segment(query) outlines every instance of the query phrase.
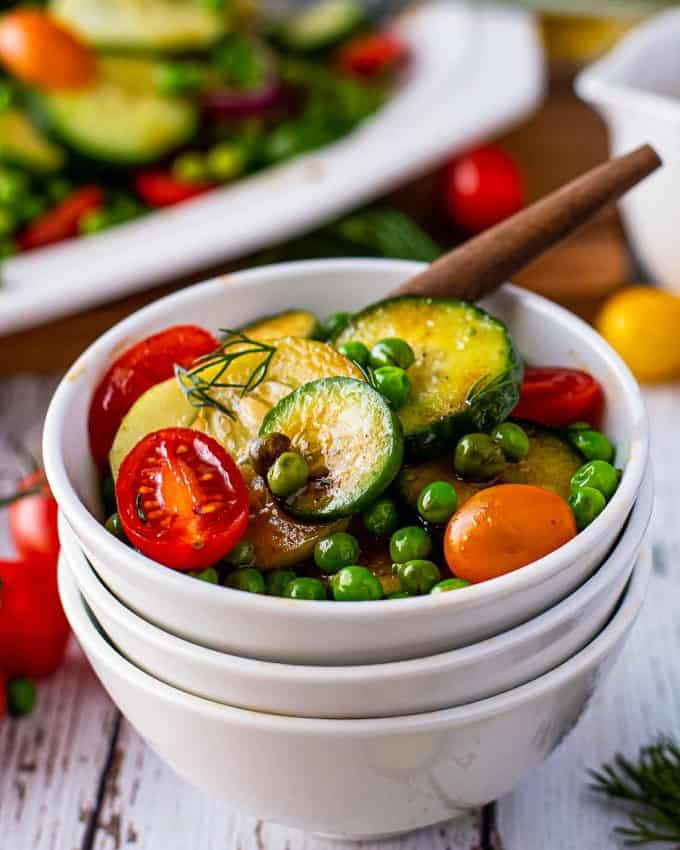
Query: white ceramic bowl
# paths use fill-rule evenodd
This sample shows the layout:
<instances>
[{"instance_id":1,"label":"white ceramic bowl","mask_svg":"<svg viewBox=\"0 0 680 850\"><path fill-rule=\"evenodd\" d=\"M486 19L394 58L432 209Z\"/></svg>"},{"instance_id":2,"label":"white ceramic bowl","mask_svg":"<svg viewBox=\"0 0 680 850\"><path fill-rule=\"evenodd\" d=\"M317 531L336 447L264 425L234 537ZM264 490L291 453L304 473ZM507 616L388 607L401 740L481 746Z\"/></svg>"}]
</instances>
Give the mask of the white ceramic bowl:
<instances>
[{"instance_id":1,"label":"white ceramic bowl","mask_svg":"<svg viewBox=\"0 0 680 850\"><path fill-rule=\"evenodd\" d=\"M522 353L533 363L579 366L592 372L606 388L607 404L604 427L617 445L617 464L625 468L619 488L600 517L565 546L521 570L456 592L413 599L401 606L389 601L338 604L273 598L240 592L191 580L138 554L108 533L98 519L100 509L96 473L88 452L87 415L93 389L113 358L131 343L178 321L202 323L212 329L240 326L259 315L302 305L324 316L336 310L353 310L382 297L423 267L418 264L370 259L295 263L259 268L203 283L158 301L111 329L82 355L58 387L45 420L44 464L56 500L98 574L124 603L151 623L193 642L237 655L287 663L328 665L374 663L431 655L481 640L515 626L547 609L583 583L603 561L621 530L641 486L648 459L648 424L637 384L619 357L588 325L559 306L528 292L507 285L483 304L507 323Z\"/></svg>"},{"instance_id":2,"label":"white ceramic bowl","mask_svg":"<svg viewBox=\"0 0 680 850\"><path fill-rule=\"evenodd\" d=\"M293 666L242 658L207 649L168 634L135 615L107 590L87 561L64 517L60 516L60 535L64 557L81 591L103 631L122 654L142 670L175 687L223 704L270 713L323 718L371 718L435 711L490 697L535 679L567 660L589 643L608 622L637 560L653 506L653 485L648 474L625 530L612 553L593 577L562 602L527 623L478 644L426 658L385 664L338 667Z\"/></svg>"},{"instance_id":3,"label":"white ceramic bowl","mask_svg":"<svg viewBox=\"0 0 680 850\"><path fill-rule=\"evenodd\" d=\"M597 108L608 125L612 155L618 155L646 143L652 144L664 159L664 167L624 197L621 204L624 220L636 254L652 277L662 285L680 292L680 241L677 237L677 222L680 211L680 55L677 49L680 32L680 12L677 8L658 15L634 30L606 56L581 73L576 82L576 90L581 97Z\"/></svg>"},{"instance_id":4,"label":"white ceramic bowl","mask_svg":"<svg viewBox=\"0 0 680 850\"><path fill-rule=\"evenodd\" d=\"M484 804L507 792L546 758L575 725L619 653L642 604L651 568L650 557L641 558L617 613L599 636L569 661L531 683L488 700L433 713L369 720L329 720L276 716L219 705L168 686L133 666L107 642L90 617L71 572L63 562L59 574L62 601L70 624L102 683L128 720L170 766L191 783L256 816L311 831L362 838L407 831L449 819L467 809Z\"/></svg>"}]
</instances>

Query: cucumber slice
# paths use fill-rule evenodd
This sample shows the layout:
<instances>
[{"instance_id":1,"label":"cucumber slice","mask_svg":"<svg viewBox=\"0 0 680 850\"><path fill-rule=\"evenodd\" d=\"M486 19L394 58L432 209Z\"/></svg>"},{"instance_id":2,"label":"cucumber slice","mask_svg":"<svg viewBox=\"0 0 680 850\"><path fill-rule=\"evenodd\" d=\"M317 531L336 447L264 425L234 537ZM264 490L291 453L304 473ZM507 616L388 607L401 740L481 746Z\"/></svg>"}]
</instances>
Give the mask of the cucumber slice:
<instances>
[{"instance_id":1,"label":"cucumber slice","mask_svg":"<svg viewBox=\"0 0 680 850\"><path fill-rule=\"evenodd\" d=\"M580 455L559 432L529 423L521 422L522 426L530 438L530 447L527 456L518 462L508 462L502 474L494 481L481 484L462 481L454 474L452 454L414 465L404 467L399 475L396 483L399 494L406 504L416 510L418 497L422 488L435 481L447 481L455 487L460 506L479 490L491 484L504 483L518 483L535 485L551 490L566 500L569 496L571 477L582 464Z\"/></svg>"},{"instance_id":2,"label":"cucumber slice","mask_svg":"<svg viewBox=\"0 0 680 850\"><path fill-rule=\"evenodd\" d=\"M263 318L249 325L242 329L243 333L250 338L258 340L274 340L286 337L290 337L314 339L319 337L322 329L318 319L313 313L303 310L291 310Z\"/></svg>"},{"instance_id":3,"label":"cucumber slice","mask_svg":"<svg viewBox=\"0 0 680 850\"><path fill-rule=\"evenodd\" d=\"M0 161L15 165L37 173L51 173L57 171L63 166L65 159L63 150L46 139L33 125L22 111L12 108L0 109Z\"/></svg>"},{"instance_id":4,"label":"cucumber slice","mask_svg":"<svg viewBox=\"0 0 680 850\"><path fill-rule=\"evenodd\" d=\"M289 49L300 52L311 52L326 49L345 39L364 22L364 15L361 5L354 0L323 0L289 18L278 27L275 35L279 42Z\"/></svg>"},{"instance_id":5,"label":"cucumber slice","mask_svg":"<svg viewBox=\"0 0 680 850\"><path fill-rule=\"evenodd\" d=\"M227 28L228 21L224 16L208 8L208 4L182 0L88 0L52 0L50 5L52 13L69 27L77 32L89 43L98 48L171 51L183 51L199 49L210 46L222 36Z\"/></svg>"},{"instance_id":6,"label":"cucumber slice","mask_svg":"<svg viewBox=\"0 0 680 850\"><path fill-rule=\"evenodd\" d=\"M302 386L282 399L266 416L260 430L261 437L277 431L290 437L294 448L306 458L311 470L323 470L319 476L312 476L305 486L284 501L286 510L301 519L328 520L352 515L376 499L390 484L400 469L403 458L403 434L398 419L382 395L365 382L349 378L336 377L318 380Z\"/></svg>"},{"instance_id":7,"label":"cucumber slice","mask_svg":"<svg viewBox=\"0 0 680 850\"><path fill-rule=\"evenodd\" d=\"M196 408L189 403L177 380L172 378L151 388L137 400L124 419L115 438L109 458L114 478L124 457L148 433L166 427L190 427L205 431L217 439L236 460L248 480L254 478L249 456L251 443L256 439L264 417L279 400L301 385L325 377L340 375L363 380L363 375L357 366L327 344L314 340L287 338L274 342L276 351L270 362L265 379L254 391L243 395L238 387L214 389L210 394L221 405L234 413L234 420L217 408ZM230 383L244 385L261 359L258 355L246 355L234 361L226 374ZM201 374L207 381L216 368L208 363Z\"/></svg>"},{"instance_id":8,"label":"cucumber slice","mask_svg":"<svg viewBox=\"0 0 680 850\"><path fill-rule=\"evenodd\" d=\"M152 162L190 139L196 131L198 119L195 105L182 99L165 97L157 92L154 83L155 62L144 59L121 57L102 57L98 63L98 78L96 84L86 90L45 92L36 95L37 110L54 136L86 158L114 165L136 165Z\"/></svg>"},{"instance_id":9,"label":"cucumber slice","mask_svg":"<svg viewBox=\"0 0 680 850\"><path fill-rule=\"evenodd\" d=\"M416 361L408 371L412 387L410 399L399 412L406 439L406 448L410 454L429 456L439 453L465 433L488 430L506 419L518 401L523 369L507 329L503 323L480 308L454 299L435 299L417 296L403 296L377 303L360 312L334 339L335 345L351 340L358 340L370 347L383 338L400 337L406 340L414 350Z\"/></svg>"}]
</instances>

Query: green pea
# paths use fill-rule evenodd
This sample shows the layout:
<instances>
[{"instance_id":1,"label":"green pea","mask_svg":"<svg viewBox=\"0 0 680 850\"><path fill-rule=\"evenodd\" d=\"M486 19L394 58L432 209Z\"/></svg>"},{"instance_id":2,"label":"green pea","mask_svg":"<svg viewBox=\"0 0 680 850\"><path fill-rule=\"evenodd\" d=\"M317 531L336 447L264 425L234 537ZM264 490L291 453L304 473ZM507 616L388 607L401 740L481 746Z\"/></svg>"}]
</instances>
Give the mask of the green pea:
<instances>
[{"instance_id":1,"label":"green pea","mask_svg":"<svg viewBox=\"0 0 680 850\"><path fill-rule=\"evenodd\" d=\"M207 169L202 153L189 151L175 158L172 165L172 174L179 180L187 182L201 182L207 180Z\"/></svg>"},{"instance_id":2,"label":"green pea","mask_svg":"<svg viewBox=\"0 0 680 850\"><path fill-rule=\"evenodd\" d=\"M602 511L606 505L606 500L603 494L598 490L592 487L582 487L572 493L568 501L574 516L577 528L581 531L588 526Z\"/></svg>"},{"instance_id":3,"label":"green pea","mask_svg":"<svg viewBox=\"0 0 680 850\"><path fill-rule=\"evenodd\" d=\"M177 96L195 92L202 86L205 76L204 69L198 63L190 62L166 62L156 66L154 70L154 82L157 88L161 93L172 96Z\"/></svg>"},{"instance_id":4,"label":"green pea","mask_svg":"<svg viewBox=\"0 0 680 850\"><path fill-rule=\"evenodd\" d=\"M16 171L3 171L0 175L0 204L14 205L26 192L28 187L28 181L25 175Z\"/></svg>"},{"instance_id":5,"label":"green pea","mask_svg":"<svg viewBox=\"0 0 680 850\"><path fill-rule=\"evenodd\" d=\"M588 430L583 429L575 432L570 432L570 439L575 448L588 460L603 460L609 462L613 460L615 452L614 446L604 434L598 431L592 429Z\"/></svg>"},{"instance_id":6,"label":"green pea","mask_svg":"<svg viewBox=\"0 0 680 850\"><path fill-rule=\"evenodd\" d=\"M530 443L528 435L519 425L509 422L504 422L493 430L491 434L491 438L501 449L506 458L510 460L517 461L522 459L528 455Z\"/></svg>"},{"instance_id":7,"label":"green pea","mask_svg":"<svg viewBox=\"0 0 680 850\"><path fill-rule=\"evenodd\" d=\"M6 207L0 207L0 238L10 236L16 228L18 222L16 217L10 209Z\"/></svg>"},{"instance_id":8,"label":"green pea","mask_svg":"<svg viewBox=\"0 0 680 850\"><path fill-rule=\"evenodd\" d=\"M456 447L454 458L454 467L456 472L465 479L476 481L487 481L501 473L505 467L505 457L500 447L486 434L478 433L472 433L461 438Z\"/></svg>"},{"instance_id":9,"label":"green pea","mask_svg":"<svg viewBox=\"0 0 680 850\"><path fill-rule=\"evenodd\" d=\"M15 92L13 86L8 81L0 81L0 111L9 108L13 103L15 96Z\"/></svg>"},{"instance_id":10,"label":"green pea","mask_svg":"<svg viewBox=\"0 0 680 850\"><path fill-rule=\"evenodd\" d=\"M577 490L584 487L591 487L600 491L606 499L610 499L616 490L618 486L620 476L618 471L608 462L601 460L595 460L587 463L580 468L573 476L571 480L571 486L572 490Z\"/></svg>"},{"instance_id":11,"label":"green pea","mask_svg":"<svg viewBox=\"0 0 680 850\"><path fill-rule=\"evenodd\" d=\"M189 575L194 578L215 585L219 584L219 575L217 571L213 566L202 571L189 572Z\"/></svg>"},{"instance_id":12,"label":"green pea","mask_svg":"<svg viewBox=\"0 0 680 850\"><path fill-rule=\"evenodd\" d=\"M366 601L382 599L383 594L382 585L375 575L368 569L357 565L345 566L331 578L331 587L333 598L337 601Z\"/></svg>"},{"instance_id":13,"label":"green pea","mask_svg":"<svg viewBox=\"0 0 680 850\"><path fill-rule=\"evenodd\" d=\"M300 489L307 482L309 475L309 470L306 462L302 456L295 452L288 451L279 455L267 472L267 479L271 492L278 497L285 498Z\"/></svg>"},{"instance_id":14,"label":"green pea","mask_svg":"<svg viewBox=\"0 0 680 850\"><path fill-rule=\"evenodd\" d=\"M411 598L411 594L404 591L393 593L386 598L392 600L395 599L404 599Z\"/></svg>"},{"instance_id":15,"label":"green pea","mask_svg":"<svg viewBox=\"0 0 680 850\"><path fill-rule=\"evenodd\" d=\"M369 359L369 349L362 343L355 340L350 340L339 345L338 350L342 355L362 366L367 366Z\"/></svg>"},{"instance_id":16,"label":"green pea","mask_svg":"<svg viewBox=\"0 0 680 850\"><path fill-rule=\"evenodd\" d=\"M266 573L265 582L266 593L271 596L282 597L285 595L285 591L288 584L297 578L295 573L291 570L279 569L275 569Z\"/></svg>"},{"instance_id":17,"label":"green pea","mask_svg":"<svg viewBox=\"0 0 680 850\"><path fill-rule=\"evenodd\" d=\"M15 678L10 680L7 685L7 705L10 715L15 716L24 716L30 714L33 710L37 701L37 688L35 683L32 679L26 678Z\"/></svg>"},{"instance_id":18,"label":"green pea","mask_svg":"<svg viewBox=\"0 0 680 850\"><path fill-rule=\"evenodd\" d=\"M415 356L412 348L406 341L400 338L386 338L378 342L371 348L370 355L370 364L375 369L388 366L396 366L406 370L415 362Z\"/></svg>"},{"instance_id":19,"label":"green pea","mask_svg":"<svg viewBox=\"0 0 680 850\"><path fill-rule=\"evenodd\" d=\"M578 421L573 423L568 427L570 431L590 430L592 429L590 423L583 421Z\"/></svg>"},{"instance_id":20,"label":"green pea","mask_svg":"<svg viewBox=\"0 0 680 850\"><path fill-rule=\"evenodd\" d=\"M435 584L430 591L431 594L435 594L457 590L470 586L470 582L459 578L449 578Z\"/></svg>"},{"instance_id":21,"label":"green pea","mask_svg":"<svg viewBox=\"0 0 680 850\"><path fill-rule=\"evenodd\" d=\"M419 595L428 593L434 585L438 583L441 577L439 569L436 564L429 560L421 559L415 559L399 564L397 570L403 589L408 592L415 595Z\"/></svg>"},{"instance_id":22,"label":"green pea","mask_svg":"<svg viewBox=\"0 0 680 850\"><path fill-rule=\"evenodd\" d=\"M392 407L396 410L402 407L406 402L411 390L411 384L406 371L399 367L393 366L386 366L377 369L374 373L375 386L382 395L388 400Z\"/></svg>"},{"instance_id":23,"label":"green pea","mask_svg":"<svg viewBox=\"0 0 680 850\"><path fill-rule=\"evenodd\" d=\"M263 575L257 570L251 567L244 567L235 570L227 575L225 582L226 586L239 590L252 593L261 594L265 593L265 581Z\"/></svg>"},{"instance_id":24,"label":"green pea","mask_svg":"<svg viewBox=\"0 0 680 850\"><path fill-rule=\"evenodd\" d=\"M106 520L105 527L108 532L125 542L126 536L121 521L119 513L115 512Z\"/></svg>"},{"instance_id":25,"label":"green pea","mask_svg":"<svg viewBox=\"0 0 680 850\"><path fill-rule=\"evenodd\" d=\"M327 574L335 573L343 567L355 564L359 555L359 543L355 537L345 532L338 532L318 541L314 549L314 560L318 568L323 572Z\"/></svg>"},{"instance_id":26,"label":"green pea","mask_svg":"<svg viewBox=\"0 0 680 850\"><path fill-rule=\"evenodd\" d=\"M326 338L331 338L336 336L348 326L351 320L351 315L346 312L337 312L330 315L326 320L323 326L324 336Z\"/></svg>"},{"instance_id":27,"label":"green pea","mask_svg":"<svg viewBox=\"0 0 680 850\"><path fill-rule=\"evenodd\" d=\"M313 578L303 577L293 579L286 587L284 595L288 598L312 600L323 600L327 599L327 593L324 585L319 579Z\"/></svg>"},{"instance_id":28,"label":"green pea","mask_svg":"<svg viewBox=\"0 0 680 850\"><path fill-rule=\"evenodd\" d=\"M407 526L395 531L390 540L390 555L393 562L398 564L413 560L426 559L432 550L432 544L429 534L417 526Z\"/></svg>"},{"instance_id":29,"label":"green pea","mask_svg":"<svg viewBox=\"0 0 680 850\"><path fill-rule=\"evenodd\" d=\"M78 225L78 230L81 235L89 235L98 233L110 227L112 223L111 217L108 210L104 209L92 210L84 214L80 219Z\"/></svg>"},{"instance_id":30,"label":"green pea","mask_svg":"<svg viewBox=\"0 0 680 850\"><path fill-rule=\"evenodd\" d=\"M13 207L14 213L21 223L28 222L38 217L44 212L48 205L47 201L42 197L34 195L26 195L17 200Z\"/></svg>"},{"instance_id":31,"label":"green pea","mask_svg":"<svg viewBox=\"0 0 680 850\"><path fill-rule=\"evenodd\" d=\"M380 537L387 537L392 535L397 529L399 520L399 512L396 504L392 499L386 498L382 498L363 511L362 516L363 524L366 530L370 533Z\"/></svg>"},{"instance_id":32,"label":"green pea","mask_svg":"<svg viewBox=\"0 0 680 850\"><path fill-rule=\"evenodd\" d=\"M457 509L458 501L456 490L448 481L435 481L423 488L418 497L417 508L421 517L429 522L437 524L447 522Z\"/></svg>"},{"instance_id":33,"label":"green pea","mask_svg":"<svg viewBox=\"0 0 680 850\"><path fill-rule=\"evenodd\" d=\"M208 176L213 179L219 181L228 181L240 175L244 170L246 165L246 161L242 150L236 145L224 143L216 146L209 151L205 159L205 166Z\"/></svg>"},{"instance_id":34,"label":"green pea","mask_svg":"<svg viewBox=\"0 0 680 850\"><path fill-rule=\"evenodd\" d=\"M64 200L73 190L73 184L67 178L61 177L54 177L49 180L46 185L47 194L52 201L57 202Z\"/></svg>"},{"instance_id":35,"label":"green pea","mask_svg":"<svg viewBox=\"0 0 680 850\"><path fill-rule=\"evenodd\" d=\"M240 567L253 565L255 560L255 549L253 544L249 540L242 539L227 555L224 560L229 565Z\"/></svg>"}]
</instances>

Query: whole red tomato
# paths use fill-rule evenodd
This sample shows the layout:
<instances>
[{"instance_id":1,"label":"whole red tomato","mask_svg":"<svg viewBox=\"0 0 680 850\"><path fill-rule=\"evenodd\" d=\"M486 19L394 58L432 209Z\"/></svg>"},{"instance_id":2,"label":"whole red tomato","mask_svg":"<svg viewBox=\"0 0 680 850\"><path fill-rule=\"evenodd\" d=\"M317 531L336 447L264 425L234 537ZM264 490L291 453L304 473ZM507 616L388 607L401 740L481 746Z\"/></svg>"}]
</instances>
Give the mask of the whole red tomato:
<instances>
[{"instance_id":1,"label":"whole red tomato","mask_svg":"<svg viewBox=\"0 0 680 850\"><path fill-rule=\"evenodd\" d=\"M43 471L38 469L20 482L17 496L9 506L9 522L12 538L19 556L24 560L42 559L56 566L59 550L59 542L57 528L57 505L51 493ZM24 492L30 495L21 496Z\"/></svg>"},{"instance_id":2,"label":"whole red tomato","mask_svg":"<svg viewBox=\"0 0 680 850\"><path fill-rule=\"evenodd\" d=\"M511 157L503 150L495 146L484 146L453 160L445 169L443 181L443 196L445 208L450 217L467 233L474 234L493 226L521 209L524 201L524 191L521 173Z\"/></svg>"},{"instance_id":3,"label":"whole red tomato","mask_svg":"<svg viewBox=\"0 0 680 850\"><path fill-rule=\"evenodd\" d=\"M44 561L36 563L21 560L11 561L0 561L0 668L7 677L20 677L41 678L55 671L60 665L63 659L69 635L69 627L60 603L53 569L47 569Z\"/></svg>"}]
</instances>

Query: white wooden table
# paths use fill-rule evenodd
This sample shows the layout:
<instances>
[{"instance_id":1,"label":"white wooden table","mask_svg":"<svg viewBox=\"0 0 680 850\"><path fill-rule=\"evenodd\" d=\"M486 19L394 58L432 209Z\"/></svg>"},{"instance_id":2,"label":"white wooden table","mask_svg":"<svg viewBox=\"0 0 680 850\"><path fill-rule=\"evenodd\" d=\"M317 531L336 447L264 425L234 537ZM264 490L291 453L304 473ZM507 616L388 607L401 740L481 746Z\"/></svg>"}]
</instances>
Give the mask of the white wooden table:
<instances>
[{"instance_id":1,"label":"white wooden table","mask_svg":"<svg viewBox=\"0 0 680 850\"><path fill-rule=\"evenodd\" d=\"M30 718L0 722L0 849L5 850L331 850L339 845L230 811L223 803L191 788L162 763L119 714L94 677L76 645L72 645L65 668L40 687L40 705ZM619 750L631 755L660 732L680 736L680 665L677 660L680 637L680 522L676 514L680 503L680 386L646 390L652 426L658 502L651 531L655 568L646 607L617 667L574 732L536 774L494 805L449 824L380 843L380 850L599 850L619 846L611 830L624 816L587 792L586 769L611 758ZM0 470L11 471L6 434L20 434L35 446L39 441L40 423L55 380L25 378L0 382ZM9 545L0 532L0 554L10 554Z\"/></svg>"}]
</instances>

